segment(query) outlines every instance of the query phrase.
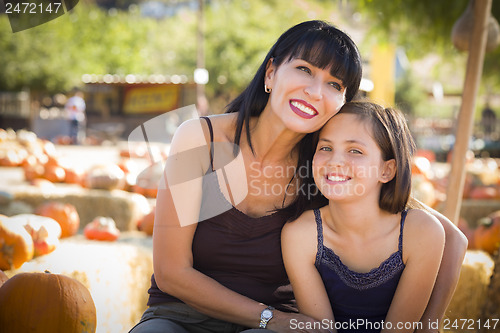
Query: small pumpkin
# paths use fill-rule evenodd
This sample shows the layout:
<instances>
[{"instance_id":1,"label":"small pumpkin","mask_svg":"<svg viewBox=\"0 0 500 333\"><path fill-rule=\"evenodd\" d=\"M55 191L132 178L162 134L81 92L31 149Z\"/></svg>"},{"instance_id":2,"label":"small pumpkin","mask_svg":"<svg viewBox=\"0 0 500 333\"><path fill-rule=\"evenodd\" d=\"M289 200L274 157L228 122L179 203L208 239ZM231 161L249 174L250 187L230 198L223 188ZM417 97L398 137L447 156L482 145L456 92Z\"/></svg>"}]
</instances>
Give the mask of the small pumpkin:
<instances>
[{"instance_id":1,"label":"small pumpkin","mask_svg":"<svg viewBox=\"0 0 500 333\"><path fill-rule=\"evenodd\" d=\"M0 219L0 270L18 269L23 263L32 259L34 254L34 245L31 237L22 224L1 214Z\"/></svg>"},{"instance_id":2,"label":"small pumpkin","mask_svg":"<svg viewBox=\"0 0 500 333\"><path fill-rule=\"evenodd\" d=\"M8 276L1 270L0 271L0 287L8 280Z\"/></svg>"},{"instance_id":3,"label":"small pumpkin","mask_svg":"<svg viewBox=\"0 0 500 333\"><path fill-rule=\"evenodd\" d=\"M477 249L483 250L487 252L492 255L497 251L500 246L500 211L496 211L478 221L478 226L475 231L474 236L474 242Z\"/></svg>"},{"instance_id":4,"label":"small pumpkin","mask_svg":"<svg viewBox=\"0 0 500 333\"><path fill-rule=\"evenodd\" d=\"M93 189L103 189L107 190L120 189L124 187L125 183L125 174L121 168L116 164L109 163L111 164L100 165L94 166L87 171L85 178L85 187Z\"/></svg>"},{"instance_id":5,"label":"small pumpkin","mask_svg":"<svg viewBox=\"0 0 500 333\"><path fill-rule=\"evenodd\" d=\"M20 273L8 279L0 289L0 326L4 332L44 332L68 332L93 333L96 329L96 310L94 302L88 289L81 282L67 276L48 272L42 273Z\"/></svg>"},{"instance_id":6,"label":"small pumpkin","mask_svg":"<svg viewBox=\"0 0 500 333\"><path fill-rule=\"evenodd\" d=\"M92 240L109 241L115 241L120 235L120 231L117 229L115 221L109 217L98 216L91 222L85 226L84 231L84 236L88 239Z\"/></svg>"},{"instance_id":7,"label":"small pumpkin","mask_svg":"<svg viewBox=\"0 0 500 333\"><path fill-rule=\"evenodd\" d=\"M144 216L138 221L137 226L138 230L145 232L146 234L150 236L153 234L154 224L155 213L155 209L153 207L152 211Z\"/></svg>"},{"instance_id":8,"label":"small pumpkin","mask_svg":"<svg viewBox=\"0 0 500 333\"><path fill-rule=\"evenodd\" d=\"M20 214L11 217L10 219L18 221L18 223L22 224L31 236L34 244L34 255L35 257L47 254L53 252L59 244L59 240L62 231L60 225L52 218L31 214Z\"/></svg>"},{"instance_id":9,"label":"small pumpkin","mask_svg":"<svg viewBox=\"0 0 500 333\"><path fill-rule=\"evenodd\" d=\"M72 204L59 202L50 201L43 204L37 207L35 211L37 215L49 217L53 219L58 222L61 227L61 238L69 237L74 235L78 230L80 224L80 220L79 215L76 209Z\"/></svg>"}]
</instances>

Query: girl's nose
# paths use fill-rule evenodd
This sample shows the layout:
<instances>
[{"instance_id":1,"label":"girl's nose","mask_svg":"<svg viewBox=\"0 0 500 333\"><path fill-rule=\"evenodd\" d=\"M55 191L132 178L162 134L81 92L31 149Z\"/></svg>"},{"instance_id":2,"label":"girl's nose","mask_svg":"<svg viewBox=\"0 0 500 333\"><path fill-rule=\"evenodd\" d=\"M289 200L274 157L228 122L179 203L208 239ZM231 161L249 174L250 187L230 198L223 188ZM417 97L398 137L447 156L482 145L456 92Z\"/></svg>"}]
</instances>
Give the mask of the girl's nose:
<instances>
[{"instance_id":1,"label":"girl's nose","mask_svg":"<svg viewBox=\"0 0 500 333\"><path fill-rule=\"evenodd\" d=\"M328 159L328 164L331 166L340 167L345 165L344 155L339 152L337 152L333 151L331 155L329 161Z\"/></svg>"}]
</instances>

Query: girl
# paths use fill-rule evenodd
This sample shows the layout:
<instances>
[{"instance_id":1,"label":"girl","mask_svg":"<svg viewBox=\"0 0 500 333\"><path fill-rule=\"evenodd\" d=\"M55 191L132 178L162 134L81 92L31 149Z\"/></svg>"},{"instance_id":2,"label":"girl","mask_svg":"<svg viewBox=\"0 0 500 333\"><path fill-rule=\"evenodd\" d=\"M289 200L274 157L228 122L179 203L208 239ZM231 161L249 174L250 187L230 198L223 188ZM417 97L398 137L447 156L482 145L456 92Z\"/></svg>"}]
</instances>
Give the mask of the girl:
<instances>
[{"instance_id":1,"label":"girl","mask_svg":"<svg viewBox=\"0 0 500 333\"><path fill-rule=\"evenodd\" d=\"M293 288L300 312L322 321L322 327L344 332L412 332L425 323L418 324L429 301L439 269L445 241L444 229L436 218L422 210L406 210L411 188L411 155L414 149L414 143L401 113L367 102L352 102L344 105L338 113L321 130L312 166L314 180L319 190L329 201L328 205L316 210L306 212L296 221L285 225L282 234L282 242L284 263Z\"/></svg>"}]
</instances>

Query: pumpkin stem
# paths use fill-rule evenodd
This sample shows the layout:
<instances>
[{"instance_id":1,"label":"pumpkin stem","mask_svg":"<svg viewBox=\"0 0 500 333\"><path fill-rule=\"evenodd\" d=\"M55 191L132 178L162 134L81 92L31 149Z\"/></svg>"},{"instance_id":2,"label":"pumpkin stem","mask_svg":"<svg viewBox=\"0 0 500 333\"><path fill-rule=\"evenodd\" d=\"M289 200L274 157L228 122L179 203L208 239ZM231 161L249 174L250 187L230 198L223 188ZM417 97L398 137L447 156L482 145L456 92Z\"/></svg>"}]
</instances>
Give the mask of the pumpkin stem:
<instances>
[{"instance_id":1,"label":"pumpkin stem","mask_svg":"<svg viewBox=\"0 0 500 333\"><path fill-rule=\"evenodd\" d=\"M44 272L44 273L51 274L51 272L50 271L46 269Z\"/></svg>"}]
</instances>

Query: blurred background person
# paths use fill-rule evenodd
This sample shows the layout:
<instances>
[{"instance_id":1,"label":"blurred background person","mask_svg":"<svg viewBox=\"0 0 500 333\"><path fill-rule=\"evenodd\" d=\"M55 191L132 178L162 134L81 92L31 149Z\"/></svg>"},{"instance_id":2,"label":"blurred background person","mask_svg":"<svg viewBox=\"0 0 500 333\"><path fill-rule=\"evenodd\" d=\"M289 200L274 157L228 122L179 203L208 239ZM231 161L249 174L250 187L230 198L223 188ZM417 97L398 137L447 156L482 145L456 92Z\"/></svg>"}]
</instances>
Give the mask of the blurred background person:
<instances>
[{"instance_id":1,"label":"blurred background person","mask_svg":"<svg viewBox=\"0 0 500 333\"><path fill-rule=\"evenodd\" d=\"M83 92L77 89L73 89L73 96L69 98L65 105L65 109L69 117L70 121L70 135L73 144L81 144L85 138L86 117L85 113L86 105L83 96Z\"/></svg>"}]
</instances>

